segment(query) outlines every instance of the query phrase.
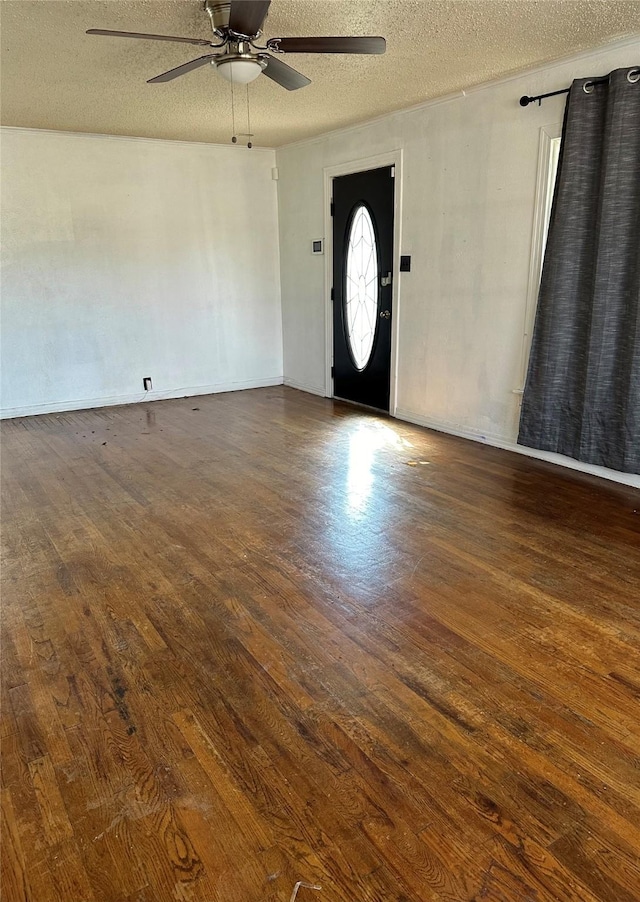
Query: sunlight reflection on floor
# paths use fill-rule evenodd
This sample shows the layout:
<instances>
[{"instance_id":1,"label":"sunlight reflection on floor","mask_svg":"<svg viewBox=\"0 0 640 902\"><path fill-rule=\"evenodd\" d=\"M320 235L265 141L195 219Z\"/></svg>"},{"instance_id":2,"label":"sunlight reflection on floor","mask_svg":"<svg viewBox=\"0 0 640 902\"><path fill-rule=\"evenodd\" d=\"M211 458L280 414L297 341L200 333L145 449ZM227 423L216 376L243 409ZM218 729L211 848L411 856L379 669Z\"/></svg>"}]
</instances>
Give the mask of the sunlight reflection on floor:
<instances>
[{"instance_id":1,"label":"sunlight reflection on floor","mask_svg":"<svg viewBox=\"0 0 640 902\"><path fill-rule=\"evenodd\" d=\"M411 444L396 433L394 429L383 422L361 422L349 439L348 466L345 502L347 514L357 518L367 513L367 508L375 478L374 467L381 450L390 448L401 449L410 448Z\"/></svg>"}]
</instances>

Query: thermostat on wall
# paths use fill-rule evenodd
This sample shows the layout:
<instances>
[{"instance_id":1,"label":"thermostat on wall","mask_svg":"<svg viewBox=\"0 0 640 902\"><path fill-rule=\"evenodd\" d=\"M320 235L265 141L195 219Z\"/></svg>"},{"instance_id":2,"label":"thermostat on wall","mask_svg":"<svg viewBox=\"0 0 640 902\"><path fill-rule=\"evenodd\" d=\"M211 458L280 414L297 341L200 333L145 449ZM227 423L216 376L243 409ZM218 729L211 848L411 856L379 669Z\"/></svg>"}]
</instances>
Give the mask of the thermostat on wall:
<instances>
[{"instance_id":1,"label":"thermostat on wall","mask_svg":"<svg viewBox=\"0 0 640 902\"><path fill-rule=\"evenodd\" d=\"M323 254L323 240L312 240L312 254Z\"/></svg>"}]
</instances>

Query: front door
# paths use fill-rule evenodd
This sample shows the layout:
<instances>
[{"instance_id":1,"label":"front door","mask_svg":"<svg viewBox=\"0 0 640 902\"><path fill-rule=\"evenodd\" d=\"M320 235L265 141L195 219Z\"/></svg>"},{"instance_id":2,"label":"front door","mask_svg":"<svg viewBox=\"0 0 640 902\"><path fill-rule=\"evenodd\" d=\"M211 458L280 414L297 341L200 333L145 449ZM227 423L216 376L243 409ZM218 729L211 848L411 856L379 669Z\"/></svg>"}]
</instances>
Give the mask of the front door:
<instances>
[{"instance_id":1,"label":"front door","mask_svg":"<svg viewBox=\"0 0 640 902\"><path fill-rule=\"evenodd\" d=\"M333 180L333 317L334 397L388 411L390 395L394 200L394 166L338 177Z\"/></svg>"}]
</instances>

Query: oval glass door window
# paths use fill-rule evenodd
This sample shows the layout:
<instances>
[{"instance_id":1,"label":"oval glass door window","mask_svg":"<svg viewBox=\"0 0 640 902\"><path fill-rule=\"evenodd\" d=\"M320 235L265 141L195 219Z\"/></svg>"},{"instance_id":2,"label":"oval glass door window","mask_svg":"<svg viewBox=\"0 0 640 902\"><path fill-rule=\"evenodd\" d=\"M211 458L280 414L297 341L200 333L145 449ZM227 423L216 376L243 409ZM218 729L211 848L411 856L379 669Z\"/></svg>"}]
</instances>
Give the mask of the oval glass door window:
<instances>
[{"instance_id":1,"label":"oval glass door window","mask_svg":"<svg viewBox=\"0 0 640 902\"><path fill-rule=\"evenodd\" d=\"M377 320L378 296L378 251L372 219L366 206L360 205L354 213L349 234L346 264L346 280L345 293L346 321L348 344L356 366L360 371L365 368L370 358L374 342Z\"/></svg>"}]
</instances>

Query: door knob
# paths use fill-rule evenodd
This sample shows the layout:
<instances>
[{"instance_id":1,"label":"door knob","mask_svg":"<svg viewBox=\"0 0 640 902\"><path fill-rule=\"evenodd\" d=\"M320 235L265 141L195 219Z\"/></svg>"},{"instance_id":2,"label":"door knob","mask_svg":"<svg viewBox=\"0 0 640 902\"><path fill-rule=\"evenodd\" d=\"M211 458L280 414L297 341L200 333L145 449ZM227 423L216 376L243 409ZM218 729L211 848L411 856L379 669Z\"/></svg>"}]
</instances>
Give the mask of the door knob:
<instances>
[{"instance_id":1,"label":"door knob","mask_svg":"<svg viewBox=\"0 0 640 902\"><path fill-rule=\"evenodd\" d=\"M384 310L380 312L380 318L385 319L389 319L392 313L388 310Z\"/></svg>"},{"instance_id":2,"label":"door knob","mask_svg":"<svg viewBox=\"0 0 640 902\"><path fill-rule=\"evenodd\" d=\"M388 272L386 275L381 277L381 285L382 287L386 287L390 285L391 283L392 277L392 273Z\"/></svg>"}]
</instances>

